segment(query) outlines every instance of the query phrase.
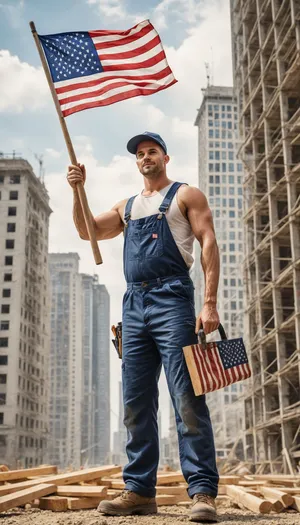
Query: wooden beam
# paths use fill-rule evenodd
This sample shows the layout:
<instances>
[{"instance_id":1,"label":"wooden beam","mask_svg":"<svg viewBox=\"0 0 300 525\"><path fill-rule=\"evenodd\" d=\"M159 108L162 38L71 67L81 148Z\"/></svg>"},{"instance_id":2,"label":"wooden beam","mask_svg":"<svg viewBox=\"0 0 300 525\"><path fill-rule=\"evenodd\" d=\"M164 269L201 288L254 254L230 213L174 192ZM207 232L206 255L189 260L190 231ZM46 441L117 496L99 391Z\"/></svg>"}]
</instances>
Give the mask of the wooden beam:
<instances>
[{"instance_id":1,"label":"wooden beam","mask_svg":"<svg viewBox=\"0 0 300 525\"><path fill-rule=\"evenodd\" d=\"M107 486L89 486L69 485L64 486L57 486L57 495L62 496L77 497L89 497L100 498L107 494Z\"/></svg>"},{"instance_id":2,"label":"wooden beam","mask_svg":"<svg viewBox=\"0 0 300 525\"><path fill-rule=\"evenodd\" d=\"M68 509L68 499L63 497L53 496L51 497L44 497L40 498L39 503L39 508L42 510L48 510L56 512L60 512L67 511Z\"/></svg>"},{"instance_id":3,"label":"wooden beam","mask_svg":"<svg viewBox=\"0 0 300 525\"><path fill-rule=\"evenodd\" d=\"M0 512L3 512L20 505L23 505L32 501L37 498L56 492L56 486L53 484L41 484L34 487L20 491L1 497L0 498Z\"/></svg>"},{"instance_id":4,"label":"wooden beam","mask_svg":"<svg viewBox=\"0 0 300 525\"><path fill-rule=\"evenodd\" d=\"M244 507L253 511L253 512L264 513L269 513L272 508L272 503L266 500L261 499L253 495L249 494L239 487L231 485L228 485L226 489L227 494L233 502Z\"/></svg>"},{"instance_id":5,"label":"wooden beam","mask_svg":"<svg viewBox=\"0 0 300 525\"><path fill-rule=\"evenodd\" d=\"M300 512L300 496L294 496L294 502L292 506L292 508L293 508L299 512Z\"/></svg>"},{"instance_id":6,"label":"wooden beam","mask_svg":"<svg viewBox=\"0 0 300 525\"><path fill-rule=\"evenodd\" d=\"M284 507L288 507L292 505L294 502L294 497L290 494L288 494L276 488L270 487L259 487L259 490L263 496L269 499L270 498L279 499L277 500L281 501L284 506Z\"/></svg>"},{"instance_id":7,"label":"wooden beam","mask_svg":"<svg viewBox=\"0 0 300 525\"><path fill-rule=\"evenodd\" d=\"M87 481L95 479L99 479L102 475L107 477L112 472L118 471L122 467L110 465L112 466L106 466L87 469L61 474L54 476L50 476L44 480L48 483L59 485L64 485L73 484L77 483L81 481ZM20 490L35 486L41 483L41 480L30 480L24 482L1 486L0 487L0 497L7 494Z\"/></svg>"},{"instance_id":8,"label":"wooden beam","mask_svg":"<svg viewBox=\"0 0 300 525\"><path fill-rule=\"evenodd\" d=\"M57 466L42 466L34 468L27 469L13 470L4 472L0 472L0 481L12 481L20 479L25 479L32 476L40 476L53 474L57 474Z\"/></svg>"},{"instance_id":9,"label":"wooden beam","mask_svg":"<svg viewBox=\"0 0 300 525\"><path fill-rule=\"evenodd\" d=\"M70 498L72 497L67 498L68 500L68 509L70 510L91 509L97 508L99 504L103 499L108 500L113 498L106 496L102 498L90 498L92 497L84 498Z\"/></svg>"}]
</instances>

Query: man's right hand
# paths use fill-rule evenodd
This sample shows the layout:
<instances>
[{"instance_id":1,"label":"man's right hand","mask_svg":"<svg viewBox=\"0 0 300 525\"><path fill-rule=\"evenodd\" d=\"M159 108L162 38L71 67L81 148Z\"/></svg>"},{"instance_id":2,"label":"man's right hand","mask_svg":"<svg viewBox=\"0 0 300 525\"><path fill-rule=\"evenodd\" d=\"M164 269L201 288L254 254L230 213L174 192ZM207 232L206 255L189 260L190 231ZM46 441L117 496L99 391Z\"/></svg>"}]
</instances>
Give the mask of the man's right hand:
<instances>
[{"instance_id":1,"label":"man's right hand","mask_svg":"<svg viewBox=\"0 0 300 525\"><path fill-rule=\"evenodd\" d=\"M77 183L81 182L84 185L86 178L86 173L85 166L82 164L78 163L76 167L76 165L69 165L68 170L67 179L70 185L73 189L75 188Z\"/></svg>"}]
</instances>

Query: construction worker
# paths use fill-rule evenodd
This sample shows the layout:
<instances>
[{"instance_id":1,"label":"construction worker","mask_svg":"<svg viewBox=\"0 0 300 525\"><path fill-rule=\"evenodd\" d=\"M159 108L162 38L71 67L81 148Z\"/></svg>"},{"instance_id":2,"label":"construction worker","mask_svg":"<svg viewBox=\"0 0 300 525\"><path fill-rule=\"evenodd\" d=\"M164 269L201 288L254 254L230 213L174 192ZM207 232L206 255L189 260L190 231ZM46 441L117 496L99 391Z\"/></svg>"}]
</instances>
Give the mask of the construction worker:
<instances>
[{"instance_id":1,"label":"construction worker","mask_svg":"<svg viewBox=\"0 0 300 525\"><path fill-rule=\"evenodd\" d=\"M128 433L127 452L128 462L123 471L125 490L114 501L101 501L98 510L107 515L149 514L158 512L155 497L156 478L159 459L159 451L157 417L158 403L158 381L163 364L176 418L181 466L184 477L188 485L188 494L192 498L191 521L216 521L215 497L217 496L218 482L213 434L209 413L204 396L195 396L185 361L182 347L196 343L201 323L206 334L218 329L219 319L216 307L219 272L219 257L211 213L205 196L199 189L168 179L166 168L170 158L164 141L157 133L145 132L132 138L127 145L128 151L136 156L136 163L144 181L144 189L136 196L120 201L109 211L92 218L97 240L114 238L124 231L124 272L128 287L123 299L122 372L124 411L124 420ZM195 237L202 247L201 261L205 276L205 292L203 309L196 319L194 304L194 288L189 273L193 260L193 244ZM74 191L74 222L81 239L89 239L76 188L78 182L85 182L86 176L84 165L69 166L67 178Z\"/></svg>"}]
</instances>

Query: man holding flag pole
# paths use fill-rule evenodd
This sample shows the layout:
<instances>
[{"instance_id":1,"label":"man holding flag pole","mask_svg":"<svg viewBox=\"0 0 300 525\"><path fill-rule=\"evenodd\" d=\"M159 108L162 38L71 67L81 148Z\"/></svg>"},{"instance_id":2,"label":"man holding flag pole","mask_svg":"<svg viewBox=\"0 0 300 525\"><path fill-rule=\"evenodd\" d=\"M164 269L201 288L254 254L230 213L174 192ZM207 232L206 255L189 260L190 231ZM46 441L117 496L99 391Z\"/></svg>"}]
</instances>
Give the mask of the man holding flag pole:
<instances>
[{"instance_id":1,"label":"man holding flag pole","mask_svg":"<svg viewBox=\"0 0 300 525\"><path fill-rule=\"evenodd\" d=\"M148 20L127 31L82 31L52 35L38 36L32 22L31 27L35 38L61 122L71 159L67 177L74 194L74 222L81 238L92 242L96 263L102 262L96 251L97 240L108 239L124 233L124 272L128 287L123 300L122 376L123 384L124 420L128 433L127 453L128 462L123 471L125 491L113 501L101 501L98 511L110 515L149 514L158 512L155 497L156 478L159 456L157 418L158 402L158 381L163 364L176 417L181 467L188 486L188 493L192 500L191 521L216 521L215 497L219 488L212 427L204 396L195 396L185 361L182 347L197 343L197 335L202 324L206 335L219 327L219 318L216 307L219 272L219 257L211 214L206 198L200 190L169 179L167 175L167 165L170 159L165 142L159 134L147 131L132 137L127 144L128 151L135 156L138 169L143 177L144 187L140 193L116 204L110 211L94 217L88 207L83 187L86 178L85 167L77 162L65 125L64 117L80 110L113 103L138 95L148 95L170 86L176 81L169 67L158 35ZM193 245L195 237L202 247L202 263L206 283L203 309L196 319L194 305L194 289L189 273L193 260Z\"/></svg>"}]
</instances>

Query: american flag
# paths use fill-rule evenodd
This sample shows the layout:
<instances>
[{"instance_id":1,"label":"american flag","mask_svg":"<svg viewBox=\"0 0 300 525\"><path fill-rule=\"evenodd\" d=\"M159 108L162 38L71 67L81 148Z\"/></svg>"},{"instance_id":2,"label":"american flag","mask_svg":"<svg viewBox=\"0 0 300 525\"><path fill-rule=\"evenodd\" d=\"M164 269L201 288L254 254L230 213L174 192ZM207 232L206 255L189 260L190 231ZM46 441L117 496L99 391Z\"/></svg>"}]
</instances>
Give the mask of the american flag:
<instances>
[{"instance_id":1,"label":"american flag","mask_svg":"<svg viewBox=\"0 0 300 525\"><path fill-rule=\"evenodd\" d=\"M234 383L251 377L251 370L248 361L246 352L242 338L236 339L225 340L209 343L207 343L205 348L200 344L193 345L184 347L183 349L187 365L193 386L195 395L200 395L217 390Z\"/></svg>"},{"instance_id":2,"label":"american flag","mask_svg":"<svg viewBox=\"0 0 300 525\"><path fill-rule=\"evenodd\" d=\"M48 35L39 35L49 67L62 112L65 117L73 113L93 107L107 105L139 95L150 95L168 87L177 82L169 66L158 34L148 19L125 31L109 31L103 30L71 32Z\"/></svg>"}]
</instances>

